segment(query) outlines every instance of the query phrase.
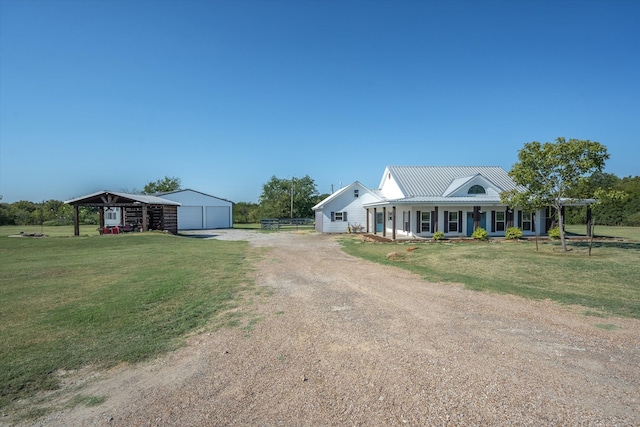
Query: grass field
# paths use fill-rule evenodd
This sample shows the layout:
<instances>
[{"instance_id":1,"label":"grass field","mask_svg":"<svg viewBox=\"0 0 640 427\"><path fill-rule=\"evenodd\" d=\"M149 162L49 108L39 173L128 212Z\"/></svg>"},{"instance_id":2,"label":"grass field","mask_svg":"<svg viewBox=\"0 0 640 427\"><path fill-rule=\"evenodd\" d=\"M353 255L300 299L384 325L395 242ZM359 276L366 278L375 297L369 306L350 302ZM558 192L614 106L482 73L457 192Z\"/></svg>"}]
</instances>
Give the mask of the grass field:
<instances>
[{"instance_id":1,"label":"grass field","mask_svg":"<svg viewBox=\"0 0 640 427\"><path fill-rule=\"evenodd\" d=\"M638 241L640 241L640 227L605 226L596 225L595 228L594 236L621 238ZM586 225L568 225L564 228L567 232L579 235L584 235L586 232Z\"/></svg>"},{"instance_id":2,"label":"grass field","mask_svg":"<svg viewBox=\"0 0 640 427\"><path fill-rule=\"evenodd\" d=\"M395 266L415 272L429 281L462 283L468 289L506 293L537 299L549 299L563 304L584 306L592 314L640 318L640 243L604 242L595 242L592 255L588 257L588 242L573 242L569 243L570 253L561 253L559 243L549 242L542 244L538 253L534 242L514 242L420 243L416 244L400 243L366 243L356 237L345 237L341 242L343 249L349 254L376 262ZM398 252L398 256L387 259L387 253ZM407 251L410 246L419 249Z\"/></svg>"},{"instance_id":3,"label":"grass field","mask_svg":"<svg viewBox=\"0 0 640 427\"><path fill-rule=\"evenodd\" d=\"M17 400L31 396L38 391L55 389L59 384L61 372L76 370L85 366L108 367L124 362L139 362L179 346L187 333L205 327L210 328L239 321L227 311L240 303L239 295L256 292L248 277L251 253L246 242L227 242L178 237L156 232L84 237L15 238L6 236L24 232L41 232L40 226L35 230L2 226L0 230L0 327L0 406L3 410ZM44 227L45 235L70 235L62 227Z\"/></svg>"}]
</instances>

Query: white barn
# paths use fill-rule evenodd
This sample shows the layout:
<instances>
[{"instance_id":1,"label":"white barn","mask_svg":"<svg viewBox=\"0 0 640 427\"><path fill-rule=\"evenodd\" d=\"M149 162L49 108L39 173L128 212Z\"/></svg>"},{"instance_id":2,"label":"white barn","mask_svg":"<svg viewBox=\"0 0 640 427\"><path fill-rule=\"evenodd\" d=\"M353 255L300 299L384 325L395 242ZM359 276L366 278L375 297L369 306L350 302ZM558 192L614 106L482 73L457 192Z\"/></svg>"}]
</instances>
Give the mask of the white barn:
<instances>
[{"instance_id":1,"label":"white barn","mask_svg":"<svg viewBox=\"0 0 640 427\"><path fill-rule=\"evenodd\" d=\"M233 224L233 202L203 193L189 189L184 189L171 192L158 194L158 196L181 204L178 208L178 230L218 229L223 228L232 228Z\"/></svg>"},{"instance_id":2,"label":"white barn","mask_svg":"<svg viewBox=\"0 0 640 427\"><path fill-rule=\"evenodd\" d=\"M363 207L363 203L372 203L381 200L374 192L357 181L349 185L340 189L329 196L312 208L315 212L315 227L318 232L327 233L345 233L356 228L363 227L363 232L367 226L367 212Z\"/></svg>"}]
</instances>

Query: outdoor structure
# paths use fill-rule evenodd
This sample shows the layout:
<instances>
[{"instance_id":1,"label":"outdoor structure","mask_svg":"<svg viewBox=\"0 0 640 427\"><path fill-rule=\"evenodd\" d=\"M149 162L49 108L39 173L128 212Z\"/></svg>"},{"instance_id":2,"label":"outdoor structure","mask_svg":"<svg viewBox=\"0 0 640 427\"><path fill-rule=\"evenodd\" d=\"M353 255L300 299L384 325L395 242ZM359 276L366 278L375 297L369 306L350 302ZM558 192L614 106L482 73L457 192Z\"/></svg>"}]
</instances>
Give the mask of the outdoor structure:
<instances>
[{"instance_id":1,"label":"outdoor structure","mask_svg":"<svg viewBox=\"0 0 640 427\"><path fill-rule=\"evenodd\" d=\"M382 199L374 192L357 181L349 185L338 190L323 200L312 208L315 213L315 228L318 232L327 233L345 233L349 231L363 231L366 229L367 217L367 213L363 206L364 203L371 203Z\"/></svg>"},{"instance_id":2,"label":"outdoor structure","mask_svg":"<svg viewBox=\"0 0 640 427\"><path fill-rule=\"evenodd\" d=\"M507 206L500 202L500 193L517 187L504 168L489 166L387 166L384 172L378 189L373 191L356 182L347 188L356 185L359 191L368 194L367 198L351 198L343 196L342 189L327 198L314 207L316 219L328 217L328 212L348 212L347 219L364 217L365 231L395 240L401 238L431 238L436 231L442 231L447 238L470 237L478 227L485 229L491 237L504 237L506 229L515 226L522 230L523 236L544 235L555 224L549 208L531 212L515 206ZM318 230L324 232L345 232L338 227L328 226L325 220ZM575 205L589 204L585 201L571 203ZM589 223L586 234L590 233ZM337 219L332 215L333 223Z\"/></svg>"},{"instance_id":3,"label":"outdoor structure","mask_svg":"<svg viewBox=\"0 0 640 427\"><path fill-rule=\"evenodd\" d=\"M79 206L99 207L100 221L100 230L105 231L114 228L116 233L120 230L138 231L161 230L176 234L178 230L178 214L177 210L180 203L155 196L133 194L109 191L101 191L64 202L74 207L74 235L79 236ZM119 224L113 224L114 218L118 218ZM105 216L110 216L110 221L105 221ZM113 217L109 212L117 212Z\"/></svg>"},{"instance_id":4,"label":"outdoor structure","mask_svg":"<svg viewBox=\"0 0 640 427\"><path fill-rule=\"evenodd\" d=\"M157 194L158 197L180 203L178 210L178 221L177 226L179 230L189 230L210 229L231 228L233 225L233 202L190 189L184 189L171 192Z\"/></svg>"}]
</instances>

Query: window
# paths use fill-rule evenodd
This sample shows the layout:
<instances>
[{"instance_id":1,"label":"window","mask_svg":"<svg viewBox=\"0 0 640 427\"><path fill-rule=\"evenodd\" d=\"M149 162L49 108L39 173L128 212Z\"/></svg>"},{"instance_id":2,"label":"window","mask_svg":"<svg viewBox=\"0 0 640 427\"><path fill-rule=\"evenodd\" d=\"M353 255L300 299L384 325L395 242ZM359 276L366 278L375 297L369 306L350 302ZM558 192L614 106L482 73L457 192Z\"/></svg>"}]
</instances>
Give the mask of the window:
<instances>
[{"instance_id":1,"label":"window","mask_svg":"<svg viewBox=\"0 0 640 427\"><path fill-rule=\"evenodd\" d=\"M456 211L450 211L448 214L448 231L451 232L457 232L458 230L458 212Z\"/></svg>"},{"instance_id":2,"label":"window","mask_svg":"<svg viewBox=\"0 0 640 427\"><path fill-rule=\"evenodd\" d=\"M359 189L354 189L353 195L354 193L354 198L358 198L359 196Z\"/></svg>"},{"instance_id":3,"label":"window","mask_svg":"<svg viewBox=\"0 0 640 427\"><path fill-rule=\"evenodd\" d=\"M347 212L331 212L331 221L347 221Z\"/></svg>"},{"instance_id":4,"label":"window","mask_svg":"<svg viewBox=\"0 0 640 427\"><path fill-rule=\"evenodd\" d=\"M521 226L523 231L531 231L532 229L532 214L531 212L523 211L522 214L522 222Z\"/></svg>"},{"instance_id":5,"label":"window","mask_svg":"<svg viewBox=\"0 0 640 427\"><path fill-rule=\"evenodd\" d=\"M420 232L430 232L431 230L431 212L427 211L425 212L421 212L420 221Z\"/></svg>"},{"instance_id":6,"label":"window","mask_svg":"<svg viewBox=\"0 0 640 427\"><path fill-rule=\"evenodd\" d=\"M485 188L479 185L473 185L473 186L469 188L468 193L469 194L486 194Z\"/></svg>"},{"instance_id":7,"label":"window","mask_svg":"<svg viewBox=\"0 0 640 427\"><path fill-rule=\"evenodd\" d=\"M495 230L498 231L505 231L505 211L496 211L495 214Z\"/></svg>"},{"instance_id":8,"label":"window","mask_svg":"<svg viewBox=\"0 0 640 427\"><path fill-rule=\"evenodd\" d=\"M110 210L105 213L105 218L108 220L116 220L116 212Z\"/></svg>"}]
</instances>

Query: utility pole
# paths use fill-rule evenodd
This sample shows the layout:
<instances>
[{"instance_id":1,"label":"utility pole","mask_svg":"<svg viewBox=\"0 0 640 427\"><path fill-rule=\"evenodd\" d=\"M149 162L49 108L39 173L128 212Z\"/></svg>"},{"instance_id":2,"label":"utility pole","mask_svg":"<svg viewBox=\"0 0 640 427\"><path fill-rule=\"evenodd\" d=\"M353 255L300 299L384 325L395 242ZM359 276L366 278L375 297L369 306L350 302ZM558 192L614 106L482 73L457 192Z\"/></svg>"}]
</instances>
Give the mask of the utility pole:
<instances>
[{"instance_id":1,"label":"utility pole","mask_svg":"<svg viewBox=\"0 0 640 427\"><path fill-rule=\"evenodd\" d=\"M294 191L294 177L292 177L291 182L291 208L290 217L293 218L293 209Z\"/></svg>"}]
</instances>

